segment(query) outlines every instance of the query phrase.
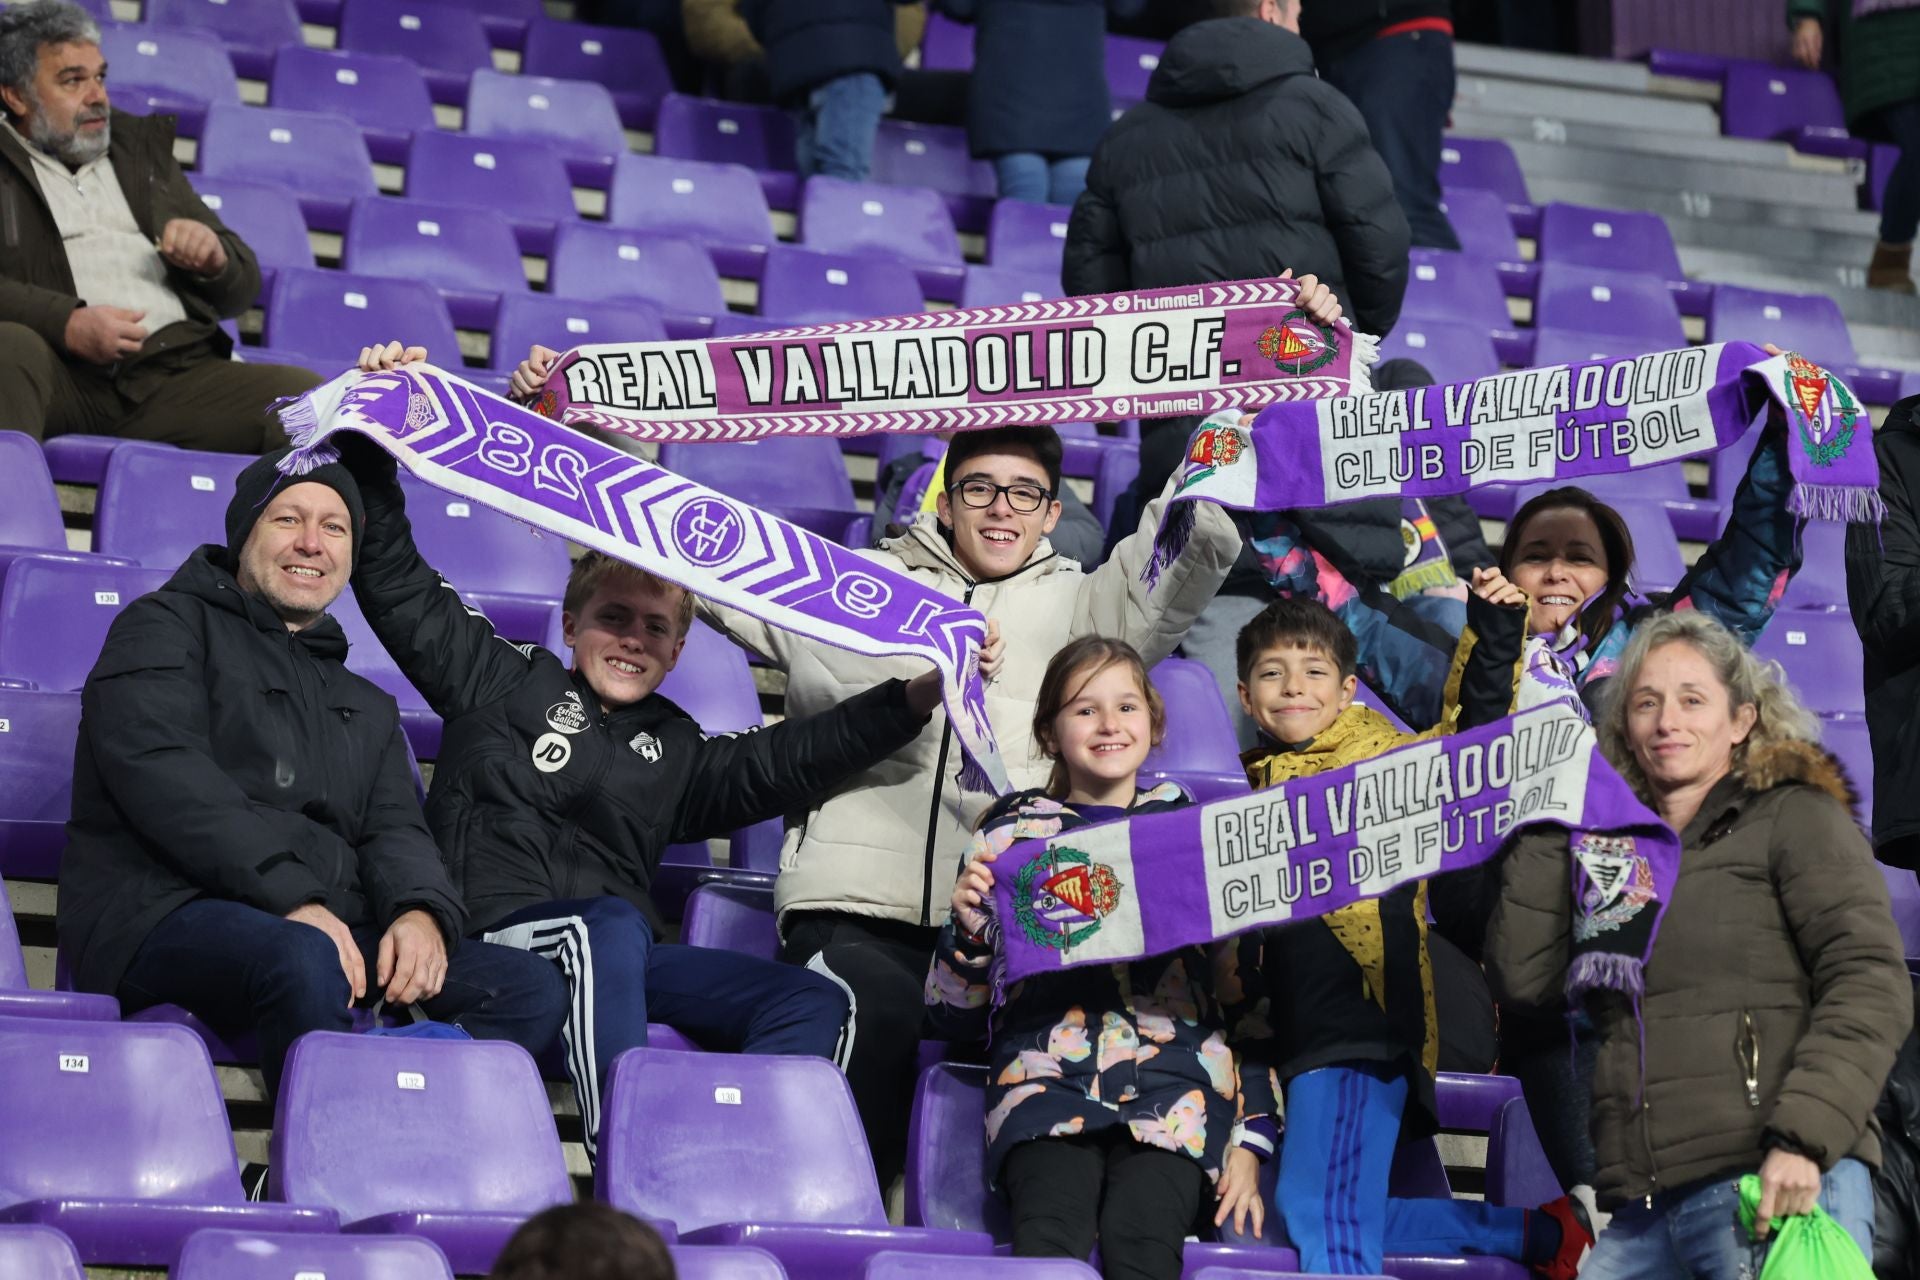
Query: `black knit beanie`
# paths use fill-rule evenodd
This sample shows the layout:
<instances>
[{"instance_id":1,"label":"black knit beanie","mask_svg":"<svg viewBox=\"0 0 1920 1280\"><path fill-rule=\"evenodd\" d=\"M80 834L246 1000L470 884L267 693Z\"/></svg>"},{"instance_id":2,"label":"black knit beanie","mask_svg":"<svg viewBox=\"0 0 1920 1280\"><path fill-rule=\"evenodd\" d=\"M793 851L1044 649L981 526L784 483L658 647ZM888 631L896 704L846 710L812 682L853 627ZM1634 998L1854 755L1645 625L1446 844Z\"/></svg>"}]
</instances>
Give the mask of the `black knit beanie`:
<instances>
[{"instance_id":1,"label":"black knit beanie","mask_svg":"<svg viewBox=\"0 0 1920 1280\"><path fill-rule=\"evenodd\" d=\"M352 529L352 553L357 558L365 525L364 508L359 488L351 472L339 462L328 463L301 474L282 474L277 464L293 450L284 447L263 455L247 466L236 479L234 495L227 509L225 519L228 552L231 564L238 567L242 549L266 506L280 491L299 483L319 483L335 489L347 507Z\"/></svg>"}]
</instances>

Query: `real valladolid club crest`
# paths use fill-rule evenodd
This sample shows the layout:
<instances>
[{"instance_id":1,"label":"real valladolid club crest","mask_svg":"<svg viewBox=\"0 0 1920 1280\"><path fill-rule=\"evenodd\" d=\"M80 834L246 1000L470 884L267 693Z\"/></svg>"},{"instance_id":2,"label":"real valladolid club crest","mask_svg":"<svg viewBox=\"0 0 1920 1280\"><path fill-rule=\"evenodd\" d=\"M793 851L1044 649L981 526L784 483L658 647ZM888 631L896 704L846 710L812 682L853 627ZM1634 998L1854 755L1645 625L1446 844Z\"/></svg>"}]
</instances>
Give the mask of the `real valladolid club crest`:
<instances>
[{"instance_id":1,"label":"real valladolid club crest","mask_svg":"<svg viewBox=\"0 0 1920 1280\"><path fill-rule=\"evenodd\" d=\"M1616 930L1633 920L1655 896L1650 863L1637 852L1633 837L1611 837L1582 832L1572 852L1585 878L1577 901L1582 913L1574 919L1576 940L1582 942L1598 934Z\"/></svg>"},{"instance_id":2,"label":"real valladolid club crest","mask_svg":"<svg viewBox=\"0 0 1920 1280\"><path fill-rule=\"evenodd\" d=\"M1190 444L1186 469L1181 482L1182 489L1211 475L1220 468L1230 466L1237 461L1249 444L1245 432L1236 426L1217 426L1203 429L1196 434Z\"/></svg>"},{"instance_id":3,"label":"real valladolid club crest","mask_svg":"<svg viewBox=\"0 0 1920 1280\"><path fill-rule=\"evenodd\" d=\"M1265 329L1258 340L1258 351L1282 372L1304 374L1317 370L1333 361L1339 353L1337 335L1332 327L1318 324L1302 309L1297 308L1282 317L1279 323Z\"/></svg>"},{"instance_id":4,"label":"real valladolid club crest","mask_svg":"<svg viewBox=\"0 0 1920 1280\"><path fill-rule=\"evenodd\" d=\"M1852 442L1859 415L1859 406L1842 382L1832 378L1822 369L1798 354L1789 352L1787 356L1786 399L1792 410L1801 445L1815 466L1829 466L1845 454Z\"/></svg>"},{"instance_id":5,"label":"real valladolid club crest","mask_svg":"<svg viewBox=\"0 0 1920 1280\"><path fill-rule=\"evenodd\" d=\"M1099 930L1102 920L1116 908L1123 885L1108 865L1094 862L1086 852L1061 846L1028 863L1016 876L1013 896L1016 919L1027 938L1035 944L1063 951L1086 940Z\"/></svg>"}]
</instances>

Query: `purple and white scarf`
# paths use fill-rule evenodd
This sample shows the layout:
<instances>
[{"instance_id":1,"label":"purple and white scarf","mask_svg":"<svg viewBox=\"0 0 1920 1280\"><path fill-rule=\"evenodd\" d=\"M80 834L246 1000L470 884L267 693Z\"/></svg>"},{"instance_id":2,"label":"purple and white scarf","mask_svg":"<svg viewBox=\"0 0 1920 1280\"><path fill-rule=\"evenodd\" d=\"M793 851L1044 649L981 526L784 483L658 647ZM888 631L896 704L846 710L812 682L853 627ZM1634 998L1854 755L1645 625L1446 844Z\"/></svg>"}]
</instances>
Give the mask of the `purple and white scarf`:
<instances>
[{"instance_id":1,"label":"purple and white scarf","mask_svg":"<svg viewBox=\"0 0 1920 1280\"><path fill-rule=\"evenodd\" d=\"M1405 745L1356 764L1210 804L1091 826L1014 845L994 865L993 907L1004 959L1004 983L1067 967L1132 960L1257 929L1317 917L1414 881L1486 862L1522 827L1549 825L1569 830L1576 868L1569 997L1606 989L1637 997L1643 989L1643 969L1679 870L1680 841L1602 757L1592 728L1566 706L1542 706L1477 729Z\"/></svg>"}]
</instances>

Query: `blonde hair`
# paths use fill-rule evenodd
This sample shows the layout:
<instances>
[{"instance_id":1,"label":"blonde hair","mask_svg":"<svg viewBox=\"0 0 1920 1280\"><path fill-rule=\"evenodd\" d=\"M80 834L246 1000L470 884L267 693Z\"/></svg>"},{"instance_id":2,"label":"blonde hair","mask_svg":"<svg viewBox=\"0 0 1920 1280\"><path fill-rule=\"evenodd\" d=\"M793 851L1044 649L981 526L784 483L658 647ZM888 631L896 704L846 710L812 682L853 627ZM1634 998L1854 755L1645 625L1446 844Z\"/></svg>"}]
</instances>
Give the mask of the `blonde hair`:
<instances>
[{"instance_id":1,"label":"blonde hair","mask_svg":"<svg viewBox=\"0 0 1920 1280\"><path fill-rule=\"evenodd\" d=\"M1037 697L1032 725L1033 739L1053 764L1045 792L1053 799L1064 799L1070 789L1070 780L1054 737L1054 719L1092 679L1109 667L1120 663L1128 666L1147 702L1152 743L1157 745L1164 736L1166 717L1164 704L1139 653L1126 641L1089 634L1072 641L1056 653L1047 666Z\"/></svg>"},{"instance_id":2,"label":"blonde hair","mask_svg":"<svg viewBox=\"0 0 1920 1280\"><path fill-rule=\"evenodd\" d=\"M1630 692L1648 655L1656 648L1675 641L1689 644L1708 662L1728 694L1730 711L1748 704L1756 709L1756 722L1744 740L1733 748L1730 773L1744 780L1750 754L1780 741L1819 742L1818 721L1794 696L1778 663L1756 657L1740 639L1715 619L1694 610L1662 613L1636 626L1622 654L1618 671L1607 681L1597 725L1601 751L1643 799L1651 800L1651 790L1627 739L1626 722Z\"/></svg>"},{"instance_id":3,"label":"blonde hair","mask_svg":"<svg viewBox=\"0 0 1920 1280\"><path fill-rule=\"evenodd\" d=\"M642 587L658 592L673 590L681 592L676 617L679 635L686 635L693 621L696 599L692 592L646 571L596 551L589 551L573 563L565 589L562 605L563 611L578 618L585 606L610 577L623 574Z\"/></svg>"}]
</instances>

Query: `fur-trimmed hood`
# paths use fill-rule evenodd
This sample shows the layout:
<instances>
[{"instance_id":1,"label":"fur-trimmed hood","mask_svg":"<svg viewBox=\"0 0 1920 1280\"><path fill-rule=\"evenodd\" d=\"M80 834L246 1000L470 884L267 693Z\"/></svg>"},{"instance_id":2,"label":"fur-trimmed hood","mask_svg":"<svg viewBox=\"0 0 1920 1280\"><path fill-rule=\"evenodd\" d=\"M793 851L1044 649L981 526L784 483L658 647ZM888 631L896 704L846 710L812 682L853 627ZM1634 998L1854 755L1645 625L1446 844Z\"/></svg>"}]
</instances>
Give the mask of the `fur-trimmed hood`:
<instances>
[{"instance_id":1,"label":"fur-trimmed hood","mask_svg":"<svg viewBox=\"0 0 1920 1280\"><path fill-rule=\"evenodd\" d=\"M1857 790L1838 759L1818 743L1792 739L1776 739L1765 744L1749 749L1734 770L1734 774L1745 787L1757 794L1790 783L1801 783L1812 786L1830 795L1852 814L1859 800Z\"/></svg>"}]
</instances>

